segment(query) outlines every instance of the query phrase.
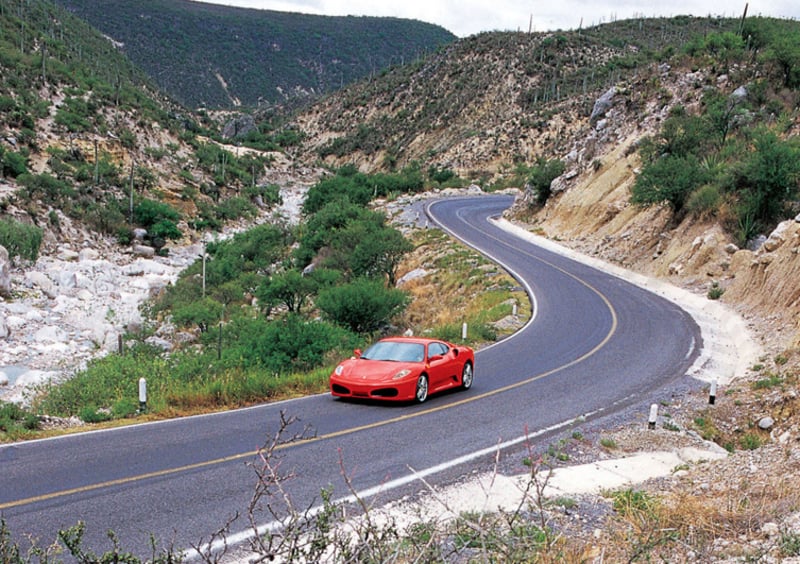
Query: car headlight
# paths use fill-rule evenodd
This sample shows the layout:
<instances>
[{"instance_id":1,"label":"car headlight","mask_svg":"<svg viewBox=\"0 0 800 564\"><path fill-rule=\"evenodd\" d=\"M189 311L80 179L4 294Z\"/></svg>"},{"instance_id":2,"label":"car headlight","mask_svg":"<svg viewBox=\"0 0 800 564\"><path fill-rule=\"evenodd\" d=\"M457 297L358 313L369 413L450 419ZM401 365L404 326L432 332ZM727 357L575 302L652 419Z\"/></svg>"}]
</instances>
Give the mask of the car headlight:
<instances>
[{"instance_id":1,"label":"car headlight","mask_svg":"<svg viewBox=\"0 0 800 564\"><path fill-rule=\"evenodd\" d=\"M405 369L400 371L393 376L393 379L398 379L403 378L411 373L411 370Z\"/></svg>"},{"instance_id":2,"label":"car headlight","mask_svg":"<svg viewBox=\"0 0 800 564\"><path fill-rule=\"evenodd\" d=\"M341 375L343 371L343 365L338 365L334 371L337 376L341 376Z\"/></svg>"}]
</instances>

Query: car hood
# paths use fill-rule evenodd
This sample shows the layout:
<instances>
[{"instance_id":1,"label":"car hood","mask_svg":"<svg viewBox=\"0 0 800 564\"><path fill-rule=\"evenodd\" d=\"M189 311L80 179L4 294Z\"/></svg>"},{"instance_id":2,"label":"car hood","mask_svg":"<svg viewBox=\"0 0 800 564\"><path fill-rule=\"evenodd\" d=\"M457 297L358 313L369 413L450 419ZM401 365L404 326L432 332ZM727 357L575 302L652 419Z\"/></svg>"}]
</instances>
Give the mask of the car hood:
<instances>
[{"instance_id":1,"label":"car hood","mask_svg":"<svg viewBox=\"0 0 800 564\"><path fill-rule=\"evenodd\" d=\"M341 376L349 379L365 381L391 381L396 374L402 370L409 370L413 372L421 366L419 363L415 363L361 359L351 359L343 363L344 368Z\"/></svg>"}]
</instances>

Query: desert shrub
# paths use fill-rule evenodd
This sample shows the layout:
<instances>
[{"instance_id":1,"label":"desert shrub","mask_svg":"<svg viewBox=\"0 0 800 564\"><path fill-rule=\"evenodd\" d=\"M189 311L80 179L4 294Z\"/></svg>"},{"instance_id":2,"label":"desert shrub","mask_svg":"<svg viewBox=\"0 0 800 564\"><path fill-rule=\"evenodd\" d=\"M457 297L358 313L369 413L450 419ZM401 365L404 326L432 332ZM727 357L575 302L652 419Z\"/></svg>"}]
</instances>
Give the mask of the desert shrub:
<instances>
[{"instance_id":1,"label":"desert shrub","mask_svg":"<svg viewBox=\"0 0 800 564\"><path fill-rule=\"evenodd\" d=\"M38 429L39 425L39 418L30 412L13 403L8 403L0 401L0 438L4 435L12 439L24 435L25 431L30 431Z\"/></svg>"},{"instance_id":2,"label":"desert shrub","mask_svg":"<svg viewBox=\"0 0 800 564\"><path fill-rule=\"evenodd\" d=\"M183 305L174 309L172 316L174 323L181 327L197 326L202 332L206 332L212 326L222 319L223 309L223 305L207 296L203 298Z\"/></svg>"},{"instance_id":3,"label":"desert shrub","mask_svg":"<svg viewBox=\"0 0 800 564\"><path fill-rule=\"evenodd\" d=\"M144 199L137 203L134 208L134 219L137 224L147 229L159 222L163 220L168 220L176 223L180 218L179 212L167 204L148 199Z\"/></svg>"},{"instance_id":4,"label":"desert shrub","mask_svg":"<svg viewBox=\"0 0 800 564\"><path fill-rule=\"evenodd\" d=\"M23 154L12 151L5 151L0 154L0 176L5 176L15 178L27 173L27 159Z\"/></svg>"},{"instance_id":5,"label":"desert shrub","mask_svg":"<svg viewBox=\"0 0 800 564\"><path fill-rule=\"evenodd\" d=\"M561 161L557 159L548 159L539 156L531 170L528 179L528 183L536 195L536 200L538 204L543 205L549 198L552 192L551 187L553 181L564 172L566 165Z\"/></svg>"},{"instance_id":6,"label":"desert shrub","mask_svg":"<svg viewBox=\"0 0 800 564\"><path fill-rule=\"evenodd\" d=\"M274 373L285 373L301 370L309 370L320 366L330 351L336 349L352 349L356 343L356 336L341 328L321 321L309 321L297 315L291 314L275 321L260 319L239 318L226 328L227 337L224 357L237 360L245 369L259 367Z\"/></svg>"},{"instance_id":7,"label":"desert shrub","mask_svg":"<svg viewBox=\"0 0 800 564\"><path fill-rule=\"evenodd\" d=\"M41 199L44 203L51 204L60 204L74 200L76 193L72 185L49 174L45 173L36 175L24 174L18 177L18 182L24 189L24 195L30 200Z\"/></svg>"},{"instance_id":8,"label":"desert shrub","mask_svg":"<svg viewBox=\"0 0 800 564\"><path fill-rule=\"evenodd\" d=\"M368 333L376 330L388 323L390 319L402 312L408 304L409 298L404 292L394 288L387 288L382 281L364 279L360 279L351 283L326 289L320 292L316 304L330 320L357 333Z\"/></svg>"},{"instance_id":9,"label":"desert shrub","mask_svg":"<svg viewBox=\"0 0 800 564\"><path fill-rule=\"evenodd\" d=\"M681 212L693 191L705 183L707 175L695 155L677 156L670 154L658 159L645 167L637 177L633 187L631 201L636 204L649 205L667 202L675 212Z\"/></svg>"},{"instance_id":10,"label":"desert shrub","mask_svg":"<svg viewBox=\"0 0 800 564\"><path fill-rule=\"evenodd\" d=\"M255 207L248 199L241 197L233 197L224 200L218 204L215 211L217 218L223 221L227 221L240 218L253 217L257 211Z\"/></svg>"},{"instance_id":11,"label":"desert shrub","mask_svg":"<svg viewBox=\"0 0 800 564\"><path fill-rule=\"evenodd\" d=\"M35 226L22 223L12 219L6 220L0 219L0 246L5 247L12 259L16 257L33 262L37 260L40 247L42 242L43 232L41 228Z\"/></svg>"},{"instance_id":12,"label":"desert shrub","mask_svg":"<svg viewBox=\"0 0 800 564\"><path fill-rule=\"evenodd\" d=\"M722 200L722 195L718 186L711 184L707 184L692 192L688 198L686 204L686 208L689 212L699 216L712 215L718 210Z\"/></svg>"}]
</instances>

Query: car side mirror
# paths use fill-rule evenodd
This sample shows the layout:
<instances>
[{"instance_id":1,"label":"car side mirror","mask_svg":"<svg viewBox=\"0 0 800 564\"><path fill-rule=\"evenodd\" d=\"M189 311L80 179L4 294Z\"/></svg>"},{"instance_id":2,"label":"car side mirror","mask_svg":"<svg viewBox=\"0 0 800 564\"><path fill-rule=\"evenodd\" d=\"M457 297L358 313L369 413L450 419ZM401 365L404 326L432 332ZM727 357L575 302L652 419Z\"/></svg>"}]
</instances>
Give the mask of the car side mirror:
<instances>
[{"instance_id":1,"label":"car side mirror","mask_svg":"<svg viewBox=\"0 0 800 564\"><path fill-rule=\"evenodd\" d=\"M358 359L359 358L361 357L362 353L363 352L359 349L355 349L354 352L354 357Z\"/></svg>"},{"instance_id":2,"label":"car side mirror","mask_svg":"<svg viewBox=\"0 0 800 564\"><path fill-rule=\"evenodd\" d=\"M438 361L443 359L443 356L439 354L438 354L429 358L429 362L431 362Z\"/></svg>"}]
</instances>

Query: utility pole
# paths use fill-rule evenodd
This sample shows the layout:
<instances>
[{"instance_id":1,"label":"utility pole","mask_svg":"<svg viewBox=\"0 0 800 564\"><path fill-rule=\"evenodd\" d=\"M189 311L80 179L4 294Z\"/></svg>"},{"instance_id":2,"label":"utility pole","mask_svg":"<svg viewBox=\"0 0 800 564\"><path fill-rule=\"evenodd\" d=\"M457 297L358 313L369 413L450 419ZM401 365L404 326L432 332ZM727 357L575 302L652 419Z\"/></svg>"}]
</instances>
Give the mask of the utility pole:
<instances>
[{"instance_id":1,"label":"utility pole","mask_svg":"<svg viewBox=\"0 0 800 564\"><path fill-rule=\"evenodd\" d=\"M739 33L741 36L743 33L744 23L746 18L749 4L747 3L746 3L740 24L740 28Z\"/></svg>"}]
</instances>

